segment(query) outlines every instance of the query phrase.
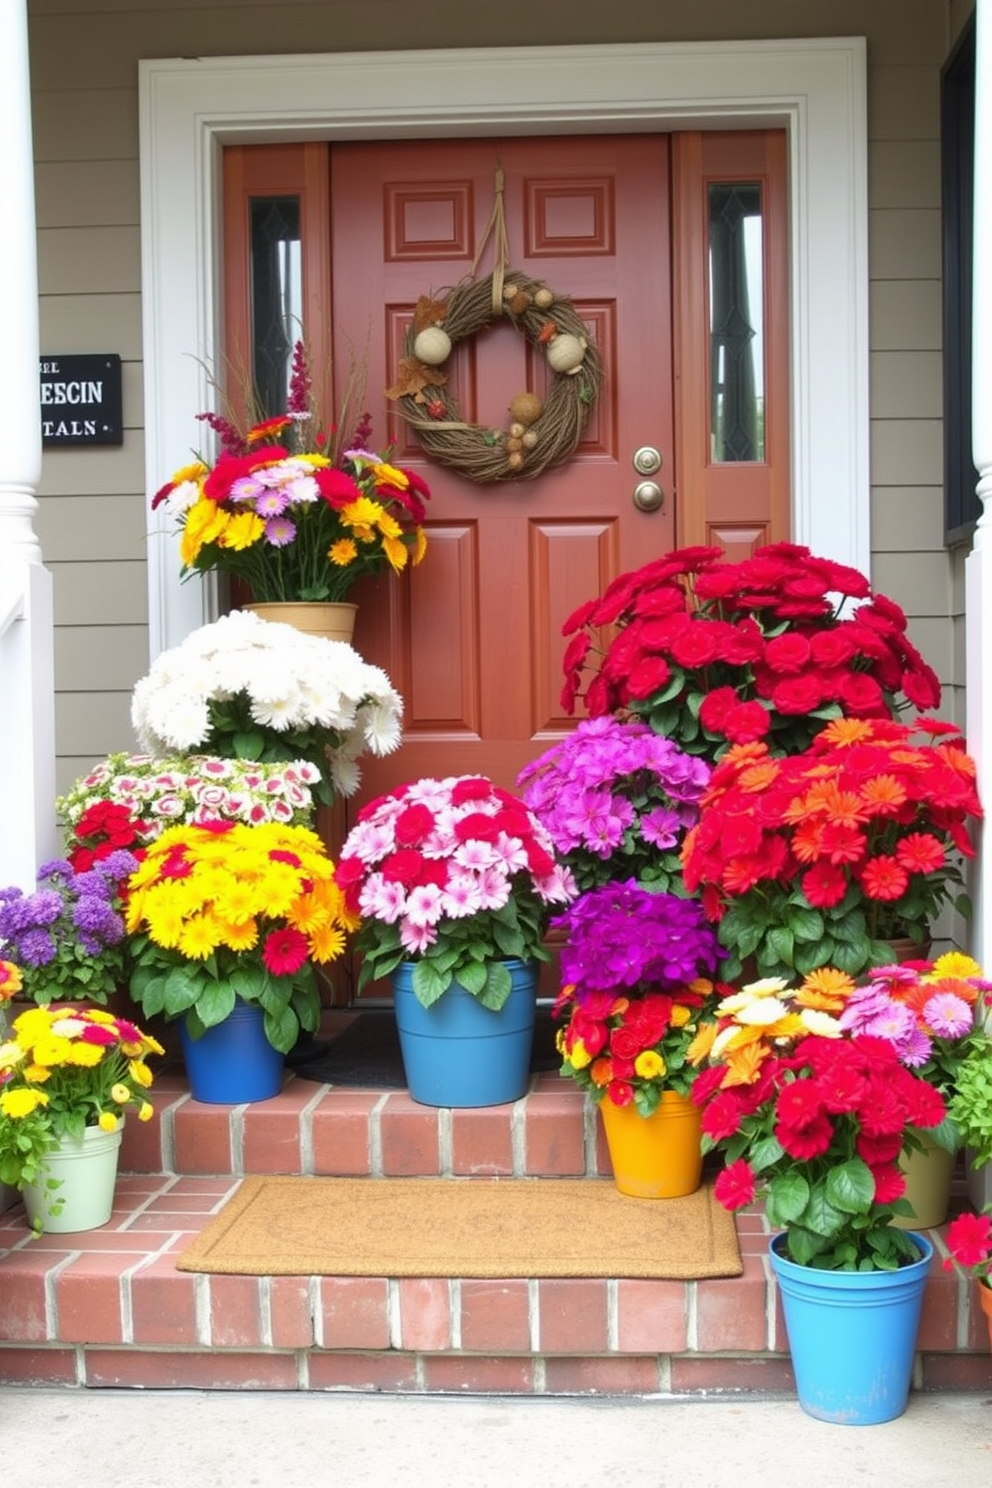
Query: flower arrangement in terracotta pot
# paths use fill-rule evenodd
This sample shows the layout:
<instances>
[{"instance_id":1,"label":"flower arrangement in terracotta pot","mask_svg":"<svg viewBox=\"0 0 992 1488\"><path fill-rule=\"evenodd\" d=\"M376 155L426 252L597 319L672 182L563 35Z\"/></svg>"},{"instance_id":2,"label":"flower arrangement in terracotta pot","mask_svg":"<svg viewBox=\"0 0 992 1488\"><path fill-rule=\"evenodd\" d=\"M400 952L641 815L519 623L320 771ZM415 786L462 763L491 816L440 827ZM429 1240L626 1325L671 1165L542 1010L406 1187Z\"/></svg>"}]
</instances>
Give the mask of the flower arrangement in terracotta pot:
<instances>
[{"instance_id":1,"label":"flower arrangement in terracotta pot","mask_svg":"<svg viewBox=\"0 0 992 1488\"><path fill-rule=\"evenodd\" d=\"M613 581L602 596L577 608L562 628L569 641L564 658L563 707L571 713L580 695L590 716L633 712L689 752L716 759L731 745L765 741L773 754L801 752L825 722L835 717L888 718L908 703L926 712L940 703L940 682L907 636L907 617L896 603L872 592L867 579L855 569L814 555L804 546L781 543L758 548L752 557L736 564L725 560L717 547L679 549Z\"/></svg>"},{"instance_id":2,"label":"flower arrangement in terracotta pot","mask_svg":"<svg viewBox=\"0 0 992 1488\"><path fill-rule=\"evenodd\" d=\"M651 1115L666 1089L687 1096L708 1043L699 1031L712 1016L720 995L712 979L720 956L715 936L696 902L672 895L652 892L631 881L606 884L583 894L552 923L566 933L560 956L563 988L552 1009L556 1017L568 1012L568 1020L557 1037L563 1061L562 1072L599 1102L607 1095L616 1106L635 1105L641 1116Z\"/></svg>"},{"instance_id":3,"label":"flower arrangement in terracotta pot","mask_svg":"<svg viewBox=\"0 0 992 1488\"><path fill-rule=\"evenodd\" d=\"M160 654L133 691L131 717L142 751L157 757L197 753L264 763L306 761L321 773L313 791L321 802L329 804L335 790L345 796L355 792L361 779L357 759L366 749L381 757L396 749L401 741L402 700L382 669L367 664L351 646L260 619L250 612L234 612L192 633L180 645Z\"/></svg>"},{"instance_id":4,"label":"flower arrangement in terracotta pot","mask_svg":"<svg viewBox=\"0 0 992 1488\"><path fill-rule=\"evenodd\" d=\"M643 721L603 717L583 721L568 735L524 768L517 780L523 799L547 827L560 860L570 869L581 892L618 880L633 878L659 892L684 893L680 856L684 832L698 819L699 803L711 773L708 764L654 733Z\"/></svg>"},{"instance_id":5,"label":"flower arrangement in terracotta pot","mask_svg":"<svg viewBox=\"0 0 992 1488\"><path fill-rule=\"evenodd\" d=\"M769 1224L784 1233L783 1253L794 1263L822 1270L893 1270L919 1258L911 1235L891 1224L906 1183L897 1161L910 1130L938 1128L946 1113L944 1098L934 1085L907 1067L891 1039L845 1025L844 1012L854 988L848 976L822 968L795 986L780 978L763 978L725 997L716 1008L718 1022L707 1063L693 1084L692 1099L701 1108L704 1149L720 1151L726 1162L716 1181L716 1197L732 1211L763 1199Z\"/></svg>"},{"instance_id":6,"label":"flower arrangement in terracotta pot","mask_svg":"<svg viewBox=\"0 0 992 1488\"><path fill-rule=\"evenodd\" d=\"M511 991L506 959L530 962L549 959L542 940L554 905L567 903L577 891L571 874L556 858L551 837L536 815L516 796L481 775L425 779L401 786L363 807L341 850L335 874L350 913L362 921L354 944L363 957L358 987L394 972L404 961L413 961L413 989L421 1006L430 1007L456 982L488 1009L499 1010Z\"/></svg>"},{"instance_id":7,"label":"flower arrangement in terracotta pot","mask_svg":"<svg viewBox=\"0 0 992 1488\"><path fill-rule=\"evenodd\" d=\"M115 849L89 869L77 871L68 860L57 859L40 865L36 888L28 893L15 886L0 890L0 951L18 966L22 994L43 1006L55 1000L85 999L102 1005L126 979L129 952L123 914L123 888L138 859L125 849Z\"/></svg>"},{"instance_id":8,"label":"flower arrangement in terracotta pot","mask_svg":"<svg viewBox=\"0 0 992 1488\"><path fill-rule=\"evenodd\" d=\"M334 866L317 834L304 826L215 822L171 827L152 843L128 882L126 917L132 961L129 989L148 1017L163 1013L168 1020L182 1018L194 1040L232 1015L237 1002L257 1005L264 1013L264 1034L272 1048L286 1054L303 1031L315 1032L321 1012L315 969L343 954L346 931L354 926L332 877Z\"/></svg>"},{"instance_id":9,"label":"flower arrangement in terracotta pot","mask_svg":"<svg viewBox=\"0 0 992 1488\"><path fill-rule=\"evenodd\" d=\"M198 415L220 438L222 449L213 466L199 459L177 471L152 499L153 510L163 506L181 529L180 555L184 574L216 571L245 581L255 602L341 602L359 578L419 564L427 548L423 525L429 490L417 472L398 467L366 447L371 433L368 415L361 417L349 446L342 445L343 418L337 430L326 430L319 419L304 343L295 344L287 411L241 430L231 419L212 413Z\"/></svg>"},{"instance_id":10,"label":"flower arrangement in terracotta pot","mask_svg":"<svg viewBox=\"0 0 992 1488\"><path fill-rule=\"evenodd\" d=\"M907 936L918 945L928 940L933 918L945 904L969 912L958 855L973 856L967 826L981 817L973 764L955 727L926 719L915 728L887 719L839 719L825 726L803 753L775 759L764 741L734 746L715 769L696 824L683 843L684 877L689 892L699 892L727 954L723 975L735 981L748 961L763 976L803 974L821 966L835 966L853 975L892 959L891 940ZM918 742L920 732L933 742Z\"/></svg>"}]
</instances>

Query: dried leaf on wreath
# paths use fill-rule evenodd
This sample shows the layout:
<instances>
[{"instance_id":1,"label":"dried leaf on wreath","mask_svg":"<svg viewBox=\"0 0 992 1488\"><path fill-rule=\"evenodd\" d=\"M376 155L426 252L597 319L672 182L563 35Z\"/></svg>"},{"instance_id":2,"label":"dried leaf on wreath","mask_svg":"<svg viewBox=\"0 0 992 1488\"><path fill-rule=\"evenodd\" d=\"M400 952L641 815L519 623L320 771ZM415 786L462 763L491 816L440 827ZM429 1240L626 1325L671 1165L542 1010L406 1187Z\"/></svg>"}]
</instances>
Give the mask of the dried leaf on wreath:
<instances>
[{"instance_id":1,"label":"dried leaf on wreath","mask_svg":"<svg viewBox=\"0 0 992 1488\"><path fill-rule=\"evenodd\" d=\"M441 324L445 319L447 312L447 301L437 301L426 295L421 295L418 299L414 312L414 328L417 332L430 326Z\"/></svg>"},{"instance_id":2,"label":"dried leaf on wreath","mask_svg":"<svg viewBox=\"0 0 992 1488\"><path fill-rule=\"evenodd\" d=\"M447 381L447 375L436 368L428 367L413 356L400 358L398 379L394 386L386 390L386 396L393 399L420 394L425 386L443 386Z\"/></svg>"}]
</instances>

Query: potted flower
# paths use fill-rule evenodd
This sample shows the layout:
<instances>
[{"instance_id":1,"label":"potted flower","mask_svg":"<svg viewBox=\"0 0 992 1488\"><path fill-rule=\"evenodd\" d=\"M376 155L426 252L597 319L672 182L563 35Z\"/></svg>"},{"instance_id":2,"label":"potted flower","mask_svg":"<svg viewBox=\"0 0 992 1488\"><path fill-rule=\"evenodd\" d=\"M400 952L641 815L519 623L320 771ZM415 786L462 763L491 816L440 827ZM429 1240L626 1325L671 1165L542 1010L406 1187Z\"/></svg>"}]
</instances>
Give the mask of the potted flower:
<instances>
[{"instance_id":1,"label":"potted flower","mask_svg":"<svg viewBox=\"0 0 992 1488\"><path fill-rule=\"evenodd\" d=\"M402 1054L411 1095L424 1105L492 1105L517 1098L526 1087L536 1007L537 962L549 959L543 940L552 905L566 903L576 893L572 875L556 860L550 834L518 797L483 776L424 778L401 787L364 807L344 843L335 874L348 908L361 922L355 944L362 955L359 989L378 977L391 977Z\"/></svg>"},{"instance_id":2,"label":"potted flower","mask_svg":"<svg viewBox=\"0 0 992 1488\"><path fill-rule=\"evenodd\" d=\"M795 986L780 978L763 978L722 999L708 1065L693 1084L692 1099L701 1108L704 1151L719 1150L726 1162L715 1183L717 1200L733 1211L762 1199L773 1231L769 1256L782 1296L800 1403L809 1414L839 1423L868 1424L898 1416L906 1406L923 1291L933 1247L924 1235L892 1225L906 1182L897 1162L909 1129L935 1129L945 1117L945 1100L934 1086L905 1066L891 1040L842 1026L841 1018L854 985L835 969L819 969Z\"/></svg>"},{"instance_id":3,"label":"potted flower","mask_svg":"<svg viewBox=\"0 0 992 1488\"><path fill-rule=\"evenodd\" d=\"M199 824L212 820L244 821L253 825L271 821L292 824L311 825L316 808L313 792L321 777L319 769L308 761L268 762L195 755L159 757L114 752L101 761L56 801L57 815L66 837L66 856L76 869L86 869L118 848L127 848L137 856L170 825L180 822Z\"/></svg>"},{"instance_id":4,"label":"potted flower","mask_svg":"<svg viewBox=\"0 0 992 1488\"><path fill-rule=\"evenodd\" d=\"M316 833L303 826L214 822L170 827L150 845L128 882L127 927L131 942L130 992L148 1016L159 1014L179 1022L191 1091L197 1099L218 1103L264 1099L278 1092L282 1082L284 1054L294 1046L301 1028L311 1034L317 1027L321 1008L314 967L341 955L349 922L341 894L333 882L333 865Z\"/></svg>"},{"instance_id":5,"label":"potted flower","mask_svg":"<svg viewBox=\"0 0 992 1488\"><path fill-rule=\"evenodd\" d=\"M751 558L733 564L715 546L679 549L613 581L601 597L587 602L570 616L562 630L570 639L564 658L563 706L571 714L580 695L590 716L631 712L689 752L717 760L731 745L765 741L774 755L803 751L822 724L833 717L888 718L907 703L926 711L940 702L940 682L907 637L907 618L899 606L885 596L873 594L866 578L854 569L814 555L804 546L781 543L758 548Z\"/></svg>"},{"instance_id":6,"label":"potted flower","mask_svg":"<svg viewBox=\"0 0 992 1488\"><path fill-rule=\"evenodd\" d=\"M987 985L975 960L961 953L950 952L933 961L914 961L873 969L866 984L853 990L838 1021L845 1030L885 1038L894 1045L902 1063L940 1091L949 1110L940 1125L925 1132L909 1129L899 1162L906 1179L905 1212L892 1223L913 1228L934 1228L947 1218L955 1158L961 1144L961 1132L953 1116L953 1102L969 1049L973 1046L975 1010Z\"/></svg>"},{"instance_id":7,"label":"potted flower","mask_svg":"<svg viewBox=\"0 0 992 1488\"><path fill-rule=\"evenodd\" d=\"M654 733L642 720L603 717L581 721L572 732L524 768L516 781L523 799L548 829L560 861L571 870L579 889L584 892L614 880L631 878L661 893L684 893L680 856L683 834L698 818L699 802L711 774L708 764Z\"/></svg>"},{"instance_id":8,"label":"potted flower","mask_svg":"<svg viewBox=\"0 0 992 1488\"><path fill-rule=\"evenodd\" d=\"M128 949L122 907L122 887L138 862L127 850L116 849L90 869L78 872L67 860L53 860L40 866L34 891L27 893L15 886L0 890L0 951L18 966L22 993L38 1004L80 998L103 1005L126 979Z\"/></svg>"},{"instance_id":9,"label":"potted flower","mask_svg":"<svg viewBox=\"0 0 992 1488\"><path fill-rule=\"evenodd\" d=\"M356 581L364 575L403 571L408 563L419 564L427 548L423 525L429 490L418 473L396 466L366 447L370 432L368 415L362 417L350 445L343 446L344 424L328 431L319 420L304 343L295 345L287 411L242 429L231 419L210 412L199 415L220 439L221 451L213 465L199 459L177 471L153 497L152 509L163 506L181 530L180 554L184 574L216 571L244 581L256 603L343 602Z\"/></svg>"},{"instance_id":10,"label":"potted flower","mask_svg":"<svg viewBox=\"0 0 992 1488\"><path fill-rule=\"evenodd\" d=\"M699 892L727 953L724 976L736 981L747 962L762 976L789 976L832 964L852 975L893 959L892 940L906 938L925 954L933 918L946 903L968 913L958 855L973 856L967 825L982 815L975 784L975 767L953 725L922 719L916 728L886 719L839 719L827 725L801 754L775 759L764 741L733 747L715 769L696 824L683 843L684 878L689 892ZM918 742L920 732L934 742Z\"/></svg>"},{"instance_id":11,"label":"potted flower","mask_svg":"<svg viewBox=\"0 0 992 1488\"><path fill-rule=\"evenodd\" d=\"M110 1219L124 1115L133 1109L139 1120L149 1120L153 1111L147 1095L153 1079L146 1057L164 1052L159 1044L130 1022L98 1007L30 1007L14 1020L9 1041L0 1044L0 1181L21 1190L33 1229L64 1232L97 1228Z\"/></svg>"},{"instance_id":12,"label":"potted flower","mask_svg":"<svg viewBox=\"0 0 992 1488\"><path fill-rule=\"evenodd\" d=\"M992 1210L987 1209L980 1213L966 1211L956 1216L948 1227L945 1238L950 1255L943 1260L944 1269L952 1269L956 1266L962 1273L975 1279L979 1304L988 1325L990 1348L992 1348Z\"/></svg>"},{"instance_id":13,"label":"potted flower","mask_svg":"<svg viewBox=\"0 0 992 1488\"><path fill-rule=\"evenodd\" d=\"M604 884L581 895L552 923L566 933L560 956L564 987L554 1006L554 1016L569 1015L558 1037L563 1076L572 1078L599 1105L617 1187L623 1193L646 1198L672 1197L693 1192L699 1186L702 1164L698 1110L689 1099L697 1064L709 1046L704 1029L718 998L712 977L719 955L716 938L697 903L671 894L652 892L632 881Z\"/></svg>"},{"instance_id":14,"label":"potted flower","mask_svg":"<svg viewBox=\"0 0 992 1488\"><path fill-rule=\"evenodd\" d=\"M401 737L402 701L383 670L366 664L350 646L301 633L290 626L269 623L239 610L193 632L180 645L160 654L132 694L132 720L142 751L158 757L194 752L264 763L305 761L321 773L313 789L319 801L328 805L335 789L344 796L353 793L361 779L357 759L366 749L382 757L398 747Z\"/></svg>"}]
</instances>

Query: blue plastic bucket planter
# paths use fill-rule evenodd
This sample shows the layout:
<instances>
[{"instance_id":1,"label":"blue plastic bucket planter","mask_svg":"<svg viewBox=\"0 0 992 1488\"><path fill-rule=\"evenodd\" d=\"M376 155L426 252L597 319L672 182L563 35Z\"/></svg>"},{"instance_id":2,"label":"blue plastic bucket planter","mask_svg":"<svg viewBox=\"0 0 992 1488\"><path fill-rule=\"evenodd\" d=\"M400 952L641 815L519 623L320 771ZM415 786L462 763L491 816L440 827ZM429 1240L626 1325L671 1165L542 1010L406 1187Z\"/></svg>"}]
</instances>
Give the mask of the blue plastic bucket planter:
<instances>
[{"instance_id":1,"label":"blue plastic bucket planter","mask_svg":"<svg viewBox=\"0 0 992 1488\"><path fill-rule=\"evenodd\" d=\"M906 1410L924 1292L933 1251L932 1243L918 1232L908 1232L922 1258L895 1271L853 1272L819 1270L793 1263L779 1252L785 1236L773 1237L769 1258L780 1288L799 1401L803 1410L814 1418L838 1424L871 1425L894 1419Z\"/></svg>"},{"instance_id":2,"label":"blue plastic bucket planter","mask_svg":"<svg viewBox=\"0 0 992 1488\"><path fill-rule=\"evenodd\" d=\"M414 962L404 963L391 976L396 1020L407 1083L411 1097L421 1104L442 1107L479 1107L506 1103L520 1098L528 1088L536 1008L537 966L512 958L506 961L512 984L509 998L497 1013L487 1008L455 982L430 1008L422 1007L413 990Z\"/></svg>"},{"instance_id":3,"label":"blue plastic bucket planter","mask_svg":"<svg viewBox=\"0 0 992 1488\"><path fill-rule=\"evenodd\" d=\"M268 1099L279 1093L283 1083L284 1055L269 1043L264 1030L264 1013L260 1006L238 1000L232 1013L220 1023L208 1029L200 1039L193 1039L188 1031L185 1018L180 1023L181 1044L192 1098L205 1103L237 1104Z\"/></svg>"}]
</instances>

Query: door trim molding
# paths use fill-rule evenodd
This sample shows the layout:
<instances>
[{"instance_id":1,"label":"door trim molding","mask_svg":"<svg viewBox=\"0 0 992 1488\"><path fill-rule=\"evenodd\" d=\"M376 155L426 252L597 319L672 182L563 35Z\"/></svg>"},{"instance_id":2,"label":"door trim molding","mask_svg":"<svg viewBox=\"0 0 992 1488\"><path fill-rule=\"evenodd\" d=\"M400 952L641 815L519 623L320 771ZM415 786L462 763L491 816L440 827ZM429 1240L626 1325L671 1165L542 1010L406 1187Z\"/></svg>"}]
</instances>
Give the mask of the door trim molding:
<instances>
[{"instance_id":1,"label":"door trim molding","mask_svg":"<svg viewBox=\"0 0 992 1488\"><path fill-rule=\"evenodd\" d=\"M849 37L803 40L478 49L285 56L147 60L138 63L146 489L153 492L200 442L195 413L211 405L208 369L221 343L221 152L224 145L308 139L361 139L650 131L689 128L785 127L789 140L793 529L796 540L867 573L870 565L869 487L867 119L865 39ZM215 616L216 595L211 582L179 582L178 538L161 527L149 532L147 552L151 657Z\"/></svg>"}]
</instances>

